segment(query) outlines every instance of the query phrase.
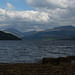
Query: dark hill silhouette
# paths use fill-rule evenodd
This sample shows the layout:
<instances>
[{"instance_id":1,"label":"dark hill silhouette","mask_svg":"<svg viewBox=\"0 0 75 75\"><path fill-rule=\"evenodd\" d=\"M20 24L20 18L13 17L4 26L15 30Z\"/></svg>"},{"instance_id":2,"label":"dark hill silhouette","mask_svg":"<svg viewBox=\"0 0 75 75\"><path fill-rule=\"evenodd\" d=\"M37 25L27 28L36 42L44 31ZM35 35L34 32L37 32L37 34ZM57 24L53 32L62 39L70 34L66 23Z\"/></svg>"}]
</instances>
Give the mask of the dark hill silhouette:
<instances>
[{"instance_id":1,"label":"dark hill silhouette","mask_svg":"<svg viewBox=\"0 0 75 75\"><path fill-rule=\"evenodd\" d=\"M0 31L0 40L22 40L20 38L16 37L16 36L9 33L6 33L2 31Z\"/></svg>"}]
</instances>

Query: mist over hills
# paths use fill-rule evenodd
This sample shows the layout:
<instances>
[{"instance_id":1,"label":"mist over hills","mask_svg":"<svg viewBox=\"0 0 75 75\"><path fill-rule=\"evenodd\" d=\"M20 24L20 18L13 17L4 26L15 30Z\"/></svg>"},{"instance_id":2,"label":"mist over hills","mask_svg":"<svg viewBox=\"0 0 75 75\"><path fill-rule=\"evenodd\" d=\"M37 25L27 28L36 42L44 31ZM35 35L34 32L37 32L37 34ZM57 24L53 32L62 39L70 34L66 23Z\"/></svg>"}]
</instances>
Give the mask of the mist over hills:
<instances>
[{"instance_id":1,"label":"mist over hills","mask_svg":"<svg viewBox=\"0 0 75 75\"><path fill-rule=\"evenodd\" d=\"M43 31L38 32L30 34L30 35L22 37L22 39L55 39L53 40L60 39L67 39L65 40L70 39L71 40L75 39L75 27L71 26L62 26L60 27L56 27L52 29L50 29Z\"/></svg>"},{"instance_id":2,"label":"mist over hills","mask_svg":"<svg viewBox=\"0 0 75 75\"><path fill-rule=\"evenodd\" d=\"M37 32L35 31L23 32L20 31L14 28L10 28L3 30L3 32L8 33L10 33L20 38L24 36L26 36L34 32Z\"/></svg>"},{"instance_id":3,"label":"mist over hills","mask_svg":"<svg viewBox=\"0 0 75 75\"><path fill-rule=\"evenodd\" d=\"M23 36L22 32L21 32L18 30L14 28L9 28L4 30L3 31L3 32L8 33L10 33L17 36L18 37L22 37Z\"/></svg>"},{"instance_id":4,"label":"mist over hills","mask_svg":"<svg viewBox=\"0 0 75 75\"><path fill-rule=\"evenodd\" d=\"M13 34L17 36L18 37L19 37L24 40L28 40L30 39L34 40L35 38L35 40L40 39L44 40L42 39L55 40L75 40L75 27L71 26L73 25L67 25L69 26L64 26L56 27L52 29L48 29L43 31L34 31L24 32L20 32L19 30L12 28L11 28L4 30L4 32Z\"/></svg>"}]
</instances>

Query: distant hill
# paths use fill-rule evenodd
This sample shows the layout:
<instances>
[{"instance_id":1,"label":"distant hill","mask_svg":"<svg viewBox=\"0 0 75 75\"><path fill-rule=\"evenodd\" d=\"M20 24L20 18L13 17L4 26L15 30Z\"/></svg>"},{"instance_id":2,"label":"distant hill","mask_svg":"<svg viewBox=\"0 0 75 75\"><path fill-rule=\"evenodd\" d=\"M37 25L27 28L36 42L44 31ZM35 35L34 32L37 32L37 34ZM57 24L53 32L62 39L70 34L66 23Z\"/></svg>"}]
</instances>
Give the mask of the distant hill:
<instances>
[{"instance_id":1,"label":"distant hill","mask_svg":"<svg viewBox=\"0 0 75 75\"><path fill-rule=\"evenodd\" d=\"M75 29L75 27L74 27L71 25L67 26L63 26L52 28L55 29Z\"/></svg>"},{"instance_id":2,"label":"distant hill","mask_svg":"<svg viewBox=\"0 0 75 75\"><path fill-rule=\"evenodd\" d=\"M10 33L18 37L23 37L22 31L21 33L19 30L18 30L14 28L8 28L10 29L6 29L2 32L9 33Z\"/></svg>"},{"instance_id":3,"label":"distant hill","mask_svg":"<svg viewBox=\"0 0 75 75\"><path fill-rule=\"evenodd\" d=\"M11 28L3 30L3 32L8 33L10 33L16 36L22 38L20 37L26 36L32 33L37 32L35 31L23 32L21 32L18 30L14 28Z\"/></svg>"},{"instance_id":4,"label":"distant hill","mask_svg":"<svg viewBox=\"0 0 75 75\"><path fill-rule=\"evenodd\" d=\"M60 26L62 27L58 27L48 30L50 29L47 30L38 32L32 33L26 36L22 37L22 39L64 39L68 40L66 39L70 40L75 39L75 27L71 26Z\"/></svg>"},{"instance_id":5,"label":"distant hill","mask_svg":"<svg viewBox=\"0 0 75 75\"><path fill-rule=\"evenodd\" d=\"M16 36L9 33L6 33L2 31L0 31L0 40L22 40L20 38L16 37Z\"/></svg>"},{"instance_id":6,"label":"distant hill","mask_svg":"<svg viewBox=\"0 0 75 75\"><path fill-rule=\"evenodd\" d=\"M29 35L33 33L36 33L38 31L31 31L27 32L23 32L23 36L25 36Z\"/></svg>"}]
</instances>

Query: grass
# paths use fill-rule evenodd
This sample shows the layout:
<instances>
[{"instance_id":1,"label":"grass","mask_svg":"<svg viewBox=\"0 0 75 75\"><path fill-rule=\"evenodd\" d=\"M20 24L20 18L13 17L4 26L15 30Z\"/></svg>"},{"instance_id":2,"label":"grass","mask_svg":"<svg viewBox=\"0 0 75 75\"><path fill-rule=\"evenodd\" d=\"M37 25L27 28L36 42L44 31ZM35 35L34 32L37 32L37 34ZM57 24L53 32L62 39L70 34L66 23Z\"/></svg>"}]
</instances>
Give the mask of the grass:
<instances>
[{"instance_id":1,"label":"grass","mask_svg":"<svg viewBox=\"0 0 75 75\"><path fill-rule=\"evenodd\" d=\"M56 58L47 58L42 59L42 63L24 63L10 64L6 64L8 63L4 64L0 64L0 75L75 75L75 63L73 63L71 62L73 60L75 60L75 56L71 56L73 57L69 57L61 58L63 57L59 58L55 59ZM59 61L61 63L55 62L57 63L58 63L58 65L51 62L54 62L53 60L58 61L56 60L61 60L59 59L63 60L61 62ZM63 62L66 60L67 62ZM71 60L70 62L67 60ZM45 59L45 61L43 60Z\"/></svg>"}]
</instances>

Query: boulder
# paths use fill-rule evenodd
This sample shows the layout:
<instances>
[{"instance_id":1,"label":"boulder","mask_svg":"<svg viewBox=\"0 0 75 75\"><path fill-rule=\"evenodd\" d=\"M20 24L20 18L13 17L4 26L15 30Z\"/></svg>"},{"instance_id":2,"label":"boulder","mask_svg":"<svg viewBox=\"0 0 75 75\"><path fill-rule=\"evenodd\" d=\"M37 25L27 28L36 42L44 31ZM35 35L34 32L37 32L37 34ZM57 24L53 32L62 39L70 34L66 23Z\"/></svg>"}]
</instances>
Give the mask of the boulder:
<instances>
[{"instance_id":1,"label":"boulder","mask_svg":"<svg viewBox=\"0 0 75 75\"><path fill-rule=\"evenodd\" d=\"M43 58L42 60L42 64L49 64L47 63L54 65L59 65L61 63L70 63L70 64L75 62L75 56L67 56L69 57L65 57L53 58Z\"/></svg>"}]
</instances>

